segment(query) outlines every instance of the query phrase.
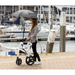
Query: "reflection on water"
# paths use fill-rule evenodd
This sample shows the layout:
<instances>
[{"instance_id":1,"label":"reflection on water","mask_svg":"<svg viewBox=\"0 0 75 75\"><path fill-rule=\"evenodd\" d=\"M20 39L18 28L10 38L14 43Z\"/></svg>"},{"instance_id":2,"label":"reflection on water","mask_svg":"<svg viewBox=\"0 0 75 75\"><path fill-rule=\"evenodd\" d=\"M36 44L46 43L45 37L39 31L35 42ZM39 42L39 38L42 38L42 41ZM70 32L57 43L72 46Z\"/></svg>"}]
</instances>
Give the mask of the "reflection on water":
<instances>
[{"instance_id":1,"label":"reflection on water","mask_svg":"<svg viewBox=\"0 0 75 75\"><path fill-rule=\"evenodd\" d=\"M75 40L67 40L66 43L66 51L64 52L75 51ZM47 41L38 41L37 46L37 52L40 53L41 53L41 51L42 49L42 52L46 52L46 47ZM1 42L3 45L4 46L12 48L18 48L20 43L21 42ZM53 52L60 52L60 41L55 41L54 43ZM5 50L4 52L1 53L0 51L0 55L1 55L5 54ZM32 48L31 51L32 53Z\"/></svg>"}]
</instances>

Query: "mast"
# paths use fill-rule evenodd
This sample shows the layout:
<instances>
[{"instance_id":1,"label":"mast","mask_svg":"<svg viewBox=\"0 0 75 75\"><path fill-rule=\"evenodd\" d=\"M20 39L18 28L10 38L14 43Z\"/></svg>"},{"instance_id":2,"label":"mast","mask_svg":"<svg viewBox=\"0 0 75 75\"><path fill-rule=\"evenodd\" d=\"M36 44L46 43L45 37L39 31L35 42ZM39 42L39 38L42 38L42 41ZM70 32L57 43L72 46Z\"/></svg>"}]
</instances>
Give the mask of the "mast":
<instances>
[{"instance_id":1,"label":"mast","mask_svg":"<svg viewBox=\"0 0 75 75\"><path fill-rule=\"evenodd\" d=\"M39 5L38 7L38 22L39 20Z\"/></svg>"},{"instance_id":2,"label":"mast","mask_svg":"<svg viewBox=\"0 0 75 75\"><path fill-rule=\"evenodd\" d=\"M19 11L20 9L20 4L19 6Z\"/></svg>"},{"instance_id":3,"label":"mast","mask_svg":"<svg viewBox=\"0 0 75 75\"><path fill-rule=\"evenodd\" d=\"M69 26L70 24L70 4L69 6Z\"/></svg>"},{"instance_id":4,"label":"mast","mask_svg":"<svg viewBox=\"0 0 75 75\"><path fill-rule=\"evenodd\" d=\"M74 7L72 5L72 22L73 24L73 20L74 14L73 16L74 12Z\"/></svg>"},{"instance_id":5,"label":"mast","mask_svg":"<svg viewBox=\"0 0 75 75\"><path fill-rule=\"evenodd\" d=\"M48 19L49 17L48 21L49 26L50 24L50 4L49 6L49 16Z\"/></svg>"},{"instance_id":6,"label":"mast","mask_svg":"<svg viewBox=\"0 0 75 75\"><path fill-rule=\"evenodd\" d=\"M41 23L41 4L40 6L40 25Z\"/></svg>"},{"instance_id":7,"label":"mast","mask_svg":"<svg viewBox=\"0 0 75 75\"><path fill-rule=\"evenodd\" d=\"M43 24L44 22L44 7L42 7L43 9Z\"/></svg>"}]
</instances>

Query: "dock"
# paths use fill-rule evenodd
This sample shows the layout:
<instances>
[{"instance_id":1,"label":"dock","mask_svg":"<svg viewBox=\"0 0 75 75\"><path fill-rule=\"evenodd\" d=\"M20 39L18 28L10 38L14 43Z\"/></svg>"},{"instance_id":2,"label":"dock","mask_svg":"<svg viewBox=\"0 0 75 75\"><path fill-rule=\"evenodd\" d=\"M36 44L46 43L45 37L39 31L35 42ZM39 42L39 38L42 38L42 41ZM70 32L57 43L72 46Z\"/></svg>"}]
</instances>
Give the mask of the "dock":
<instances>
[{"instance_id":1,"label":"dock","mask_svg":"<svg viewBox=\"0 0 75 75\"><path fill-rule=\"evenodd\" d=\"M0 41L22 41L23 39L23 37L14 37L16 38L0 38ZM47 37L39 37L38 40L47 40ZM28 38L26 37L24 37L24 38Z\"/></svg>"},{"instance_id":2,"label":"dock","mask_svg":"<svg viewBox=\"0 0 75 75\"><path fill-rule=\"evenodd\" d=\"M0 41L22 41L23 39L23 37L13 37L15 38L0 38ZM66 38L66 40L75 40L75 35L67 35ZM38 41L47 40L48 37L37 37L38 39ZM60 37L55 37L55 40L60 40ZM24 37L24 38L28 38L26 37Z\"/></svg>"},{"instance_id":3,"label":"dock","mask_svg":"<svg viewBox=\"0 0 75 75\"><path fill-rule=\"evenodd\" d=\"M55 70L60 69L60 70L64 69L65 70L66 69L71 70L75 70L75 52L63 52L59 53L54 52L50 53L40 54L40 56L42 64L38 65L34 64L31 66L27 65L25 61L23 60L25 60L25 56L21 55L20 56L21 60L22 58L22 64L20 66L16 65L15 61L16 61L17 56L11 56L7 57L9 56L1 57L0 58L0 69L5 70L3 69L9 70L10 69L15 70L13 69L20 70L24 70L31 69L29 70L35 69L35 70L39 69L43 70L41 69L45 69L48 70L46 69L53 70L51 69Z\"/></svg>"}]
</instances>

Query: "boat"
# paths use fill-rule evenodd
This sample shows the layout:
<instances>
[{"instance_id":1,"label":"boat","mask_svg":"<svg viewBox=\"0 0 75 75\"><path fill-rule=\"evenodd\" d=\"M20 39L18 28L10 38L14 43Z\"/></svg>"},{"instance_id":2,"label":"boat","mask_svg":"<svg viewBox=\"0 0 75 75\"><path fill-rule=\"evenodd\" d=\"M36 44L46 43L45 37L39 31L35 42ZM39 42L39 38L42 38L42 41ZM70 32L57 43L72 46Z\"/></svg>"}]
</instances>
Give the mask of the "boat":
<instances>
[{"instance_id":1,"label":"boat","mask_svg":"<svg viewBox=\"0 0 75 75\"><path fill-rule=\"evenodd\" d=\"M4 35L0 35L0 38L10 38L10 35L6 35L2 34Z\"/></svg>"},{"instance_id":2,"label":"boat","mask_svg":"<svg viewBox=\"0 0 75 75\"><path fill-rule=\"evenodd\" d=\"M75 33L75 25L73 24L69 25L66 25L66 30L69 32L67 33L73 34L71 33Z\"/></svg>"},{"instance_id":3,"label":"boat","mask_svg":"<svg viewBox=\"0 0 75 75\"><path fill-rule=\"evenodd\" d=\"M14 37L22 37L23 36L22 32L23 33L23 29L22 25L18 25L14 24L5 29L2 29L3 32L8 34L12 34L10 35L14 34L13 38ZM25 26L25 32L24 33L25 33L24 37L28 37L29 31L31 27L31 23L29 20L24 22L25 23L24 28ZM39 29L40 31L40 24L38 24Z\"/></svg>"},{"instance_id":4,"label":"boat","mask_svg":"<svg viewBox=\"0 0 75 75\"><path fill-rule=\"evenodd\" d=\"M7 34L11 33L11 35L14 34L13 38L14 37L22 37L23 36L22 32L23 33L23 29L22 25L17 25L13 24L15 25L9 27L6 29L2 29L4 33L8 33ZM41 23L43 24L38 23L39 33L38 32L37 37L48 37L49 32L50 28L50 26L46 23ZM58 37L60 36L60 22L58 22L54 25L51 25L54 27L50 30L55 30L55 36ZM25 32L24 33L25 33L24 37L28 37L29 31L31 27L31 23L29 20L24 22L25 24ZM74 24L70 24L69 26L69 23L66 23L66 34L67 32L70 33L74 33L75 29L75 28Z\"/></svg>"},{"instance_id":5,"label":"boat","mask_svg":"<svg viewBox=\"0 0 75 75\"><path fill-rule=\"evenodd\" d=\"M6 56L11 55L9 54L14 55L16 53L13 51L18 51L18 48L14 48L2 46L4 45L1 43L0 44L0 56L4 56L2 55ZM11 53L11 52L12 52L13 53Z\"/></svg>"},{"instance_id":6,"label":"boat","mask_svg":"<svg viewBox=\"0 0 75 75\"><path fill-rule=\"evenodd\" d=\"M8 28L6 27L8 26L1 26L0 24L0 30L1 28L0 33L0 38L9 38L11 36L13 35L3 33L2 29Z\"/></svg>"},{"instance_id":7,"label":"boat","mask_svg":"<svg viewBox=\"0 0 75 75\"><path fill-rule=\"evenodd\" d=\"M41 24L40 30L37 35L37 37L48 37L49 32L49 28L50 28L48 24Z\"/></svg>"},{"instance_id":8,"label":"boat","mask_svg":"<svg viewBox=\"0 0 75 75\"><path fill-rule=\"evenodd\" d=\"M50 28L51 27L47 24L42 24L41 27L41 29L38 34L37 37L44 37L42 38L47 37L48 37L49 32ZM70 35L68 34L74 34L75 32L75 24L71 23L72 24L66 24L66 34ZM52 29L50 30L55 30L55 37L60 37L60 23L56 23L58 24L52 25Z\"/></svg>"},{"instance_id":9,"label":"boat","mask_svg":"<svg viewBox=\"0 0 75 75\"><path fill-rule=\"evenodd\" d=\"M20 37L21 36L22 38L23 34L22 35L23 31L23 26L21 25L11 24L13 25L8 26L8 28L4 29L2 29L3 32L8 34L11 33L9 34L14 34L14 37ZM29 31L31 27L31 22L28 20L24 21L25 26L24 24L25 29L24 33L26 33L25 36L25 38L27 33L27 37L29 32Z\"/></svg>"}]
</instances>

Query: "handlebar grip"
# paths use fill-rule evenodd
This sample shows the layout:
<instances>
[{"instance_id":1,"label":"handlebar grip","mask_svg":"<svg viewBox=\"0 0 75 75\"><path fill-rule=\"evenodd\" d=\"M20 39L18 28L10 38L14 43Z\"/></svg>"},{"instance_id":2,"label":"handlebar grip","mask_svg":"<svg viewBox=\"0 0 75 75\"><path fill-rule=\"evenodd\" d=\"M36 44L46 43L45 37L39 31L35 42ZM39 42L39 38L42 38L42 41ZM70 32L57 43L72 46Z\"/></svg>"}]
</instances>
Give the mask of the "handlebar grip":
<instances>
[{"instance_id":1,"label":"handlebar grip","mask_svg":"<svg viewBox=\"0 0 75 75\"><path fill-rule=\"evenodd\" d=\"M25 42L27 38L25 38L24 40ZM32 39L30 38L28 41L30 41Z\"/></svg>"},{"instance_id":2,"label":"handlebar grip","mask_svg":"<svg viewBox=\"0 0 75 75\"><path fill-rule=\"evenodd\" d=\"M22 40L22 41L26 41L26 38L25 38L23 39Z\"/></svg>"},{"instance_id":3,"label":"handlebar grip","mask_svg":"<svg viewBox=\"0 0 75 75\"><path fill-rule=\"evenodd\" d=\"M26 41L26 37L24 40Z\"/></svg>"}]
</instances>

